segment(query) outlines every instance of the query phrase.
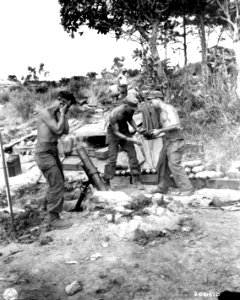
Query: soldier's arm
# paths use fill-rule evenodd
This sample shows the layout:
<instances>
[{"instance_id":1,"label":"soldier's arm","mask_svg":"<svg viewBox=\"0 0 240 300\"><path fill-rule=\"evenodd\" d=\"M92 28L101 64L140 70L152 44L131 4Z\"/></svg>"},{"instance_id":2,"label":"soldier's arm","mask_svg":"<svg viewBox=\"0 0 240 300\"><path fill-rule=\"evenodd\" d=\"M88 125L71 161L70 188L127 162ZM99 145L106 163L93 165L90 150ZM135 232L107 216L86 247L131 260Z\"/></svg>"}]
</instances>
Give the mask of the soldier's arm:
<instances>
[{"instance_id":1,"label":"soldier's arm","mask_svg":"<svg viewBox=\"0 0 240 300\"><path fill-rule=\"evenodd\" d=\"M126 140L130 139L125 135L123 134L119 131L119 127L117 122L117 118L115 117L110 117L110 120L109 120L112 127L115 135L116 135L120 138Z\"/></svg>"},{"instance_id":2,"label":"soldier's arm","mask_svg":"<svg viewBox=\"0 0 240 300\"><path fill-rule=\"evenodd\" d=\"M44 110L40 112L40 117L44 123L48 126L51 131L58 135L64 134L63 133L63 132L65 121L65 114L60 114L58 122L52 115L51 115L47 109L44 109Z\"/></svg>"},{"instance_id":3,"label":"soldier's arm","mask_svg":"<svg viewBox=\"0 0 240 300\"><path fill-rule=\"evenodd\" d=\"M177 112L175 108L173 106L169 106L165 112L165 120L161 120L163 125L163 128L159 129L154 131L154 135L159 135L159 134L168 132L176 129L180 129L181 128L180 123L179 117Z\"/></svg>"},{"instance_id":4,"label":"soldier's arm","mask_svg":"<svg viewBox=\"0 0 240 300\"><path fill-rule=\"evenodd\" d=\"M129 123L133 128L134 129L136 130L134 131L138 131L137 125L136 124L134 120L135 119L131 119L131 121L129 121Z\"/></svg>"},{"instance_id":5,"label":"soldier's arm","mask_svg":"<svg viewBox=\"0 0 240 300\"><path fill-rule=\"evenodd\" d=\"M69 126L68 119L65 115L64 122L64 126L62 134L69 134Z\"/></svg>"},{"instance_id":6,"label":"soldier's arm","mask_svg":"<svg viewBox=\"0 0 240 300\"><path fill-rule=\"evenodd\" d=\"M142 144L138 141L134 139L123 134L119 131L119 127L116 121L114 119L116 118L111 118L110 121L111 124L115 135L116 135L122 139L126 140L127 141L131 142L135 144L141 145Z\"/></svg>"}]
</instances>

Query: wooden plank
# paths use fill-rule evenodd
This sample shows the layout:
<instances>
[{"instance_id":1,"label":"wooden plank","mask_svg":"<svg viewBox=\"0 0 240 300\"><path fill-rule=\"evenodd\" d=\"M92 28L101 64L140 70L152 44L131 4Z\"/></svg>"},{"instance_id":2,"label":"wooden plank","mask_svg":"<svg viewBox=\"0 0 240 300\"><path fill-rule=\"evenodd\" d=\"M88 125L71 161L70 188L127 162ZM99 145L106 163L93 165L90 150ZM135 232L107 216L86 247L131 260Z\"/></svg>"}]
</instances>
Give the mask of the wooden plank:
<instances>
[{"instance_id":1,"label":"wooden plank","mask_svg":"<svg viewBox=\"0 0 240 300\"><path fill-rule=\"evenodd\" d=\"M105 147L98 150L95 150L95 157L101 159L107 159L109 156L109 152L108 147Z\"/></svg>"},{"instance_id":2,"label":"wooden plank","mask_svg":"<svg viewBox=\"0 0 240 300\"><path fill-rule=\"evenodd\" d=\"M63 170L83 170L81 164L81 162L79 158L80 157L70 156L68 157L67 157L63 160L62 164L63 166Z\"/></svg>"}]
</instances>

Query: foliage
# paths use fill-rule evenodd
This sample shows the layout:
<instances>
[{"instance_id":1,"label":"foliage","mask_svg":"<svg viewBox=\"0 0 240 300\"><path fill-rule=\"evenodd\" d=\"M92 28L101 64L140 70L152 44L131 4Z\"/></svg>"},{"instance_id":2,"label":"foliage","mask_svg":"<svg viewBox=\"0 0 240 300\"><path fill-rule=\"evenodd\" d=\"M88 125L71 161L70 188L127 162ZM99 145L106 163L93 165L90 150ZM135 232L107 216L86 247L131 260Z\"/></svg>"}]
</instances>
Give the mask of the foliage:
<instances>
[{"instance_id":1,"label":"foliage","mask_svg":"<svg viewBox=\"0 0 240 300\"><path fill-rule=\"evenodd\" d=\"M129 69L128 68L127 73L130 78L133 77L135 77L139 75L140 74L140 70L136 69Z\"/></svg>"},{"instance_id":2,"label":"foliage","mask_svg":"<svg viewBox=\"0 0 240 300\"><path fill-rule=\"evenodd\" d=\"M9 102L10 98L9 96L9 92L8 92L4 91L6 92L1 92L0 95L0 104L5 104Z\"/></svg>"},{"instance_id":3,"label":"foliage","mask_svg":"<svg viewBox=\"0 0 240 300\"><path fill-rule=\"evenodd\" d=\"M172 31L174 26L169 18L178 5L182 5L180 0L174 0L154 1L148 0L144 1L138 0L127 1L123 0L93 0L89 1L81 0L77 1L73 0L69 1L63 0L59 0L61 7L61 22L65 30L70 33L72 37L85 25L92 29L96 29L98 33L107 34L114 31L116 38L125 37L138 41L142 46L147 45L156 68L159 79L166 78L162 68L157 47L157 40L159 37L160 25L164 30L164 41L166 41L166 31ZM80 30L79 35L84 34Z\"/></svg>"},{"instance_id":4,"label":"foliage","mask_svg":"<svg viewBox=\"0 0 240 300\"><path fill-rule=\"evenodd\" d=\"M85 75L91 80L95 80L97 75L99 74L95 72L89 72Z\"/></svg>"},{"instance_id":5,"label":"foliage","mask_svg":"<svg viewBox=\"0 0 240 300\"><path fill-rule=\"evenodd\" d=\"M76 33L81 26L86 25L90 28L95 29L100 33L106 34L113 30L117 38L118 38L125 33L132 34L135 32L140 32L143 36L149 29L149 25L151 25L154 20L166 21L177 3L176 0L155 1L145 0L147 1L134 0L130 1L120 0L112 0L108 1L100 0L84 1L86 0L76 1L59 0L61 7L61 22L65 30L73 34ZM124 25L128 25L128 29L124 30ZM84 32L80 32L81 35Z\"/></svg>"},{"instance_id":6,"label":"foliage","mask_svg":"<svg viewBox=\"0 0 240 300\"><path fill-rule=\"evenodd\" d=\"M25 90L21 92L15 92L17 91L11 92L10 97L10 103L12 104L19 115L24 121L28 120L33 114L36 103L34 100L36 99L35 95L27 90Z\"/></svg>"},{"instance_id":7,"label":"foliage","mask_svg":"<svg viewBox=\"0 0 240 300\"><path fill-rule=\"evenodd\" d=\"M25 81L29 81L31 80L38 81L41 76L45 77L44 78L48 76L49 75L49 71L46 71L44 67L44 63L40 63L38 70L36 67L34 67L28 66L27 71L28 69L28 73L25 77L25 78L23 77Z\"/></svg>"},{"instance_id":8,"label":"foliage","mask_svg":"<svg viewBox=\"0 0 240 300\"><path fill-rule=\"evenodd\" d=\"M237 104L236 95L229 85L226 77L223 73L209 74L209 81L207 82L203 81L201 76L192 76L191 72L186 68L173 75L171 82L171 89L172 93L170 101L179 111L183 121L185 129L195 135L199 134L203 129L213 126L217 126L219 130L224 130L228 127L240 121L240 109Z\"/></svg>"},{"instance_id":9,"label":"foliage","mask_svg":"<svg viewBox=\"0 0 240 300\"><path fill-rule=\"evenodd\" d=\"M59 81L59 85L61 86L65 86L68 85L69 81L70 83L70 78L63 77L65 78L61 78Z\"/></svg>"},{"instance_id":10,"label":"foliage","mask_svg":"<svg viewBox=\"0 0 240 300\"><path fill-rule=\"evenodd\" d=\"M8 79L9 81L18 82L17 76L15 75L8 75Z\"/></svg>"},{"instance_id":11,"label":"foliage","mask_svg":"<svg viewBox=\"0 0 240 300\"><path fill-rule=\"evenodd\" d=\"M108 96L109 82L103 79L99 79L97 80L91 84L89 88L85 93L88 98L88 103L92 105L97 105L100 103L104 102L105 99L109 97Z\"/></svg>"},{"instance_id":12,"label":"foliage","mask_svg":"<svg viewBox=\"0 0 240 300\"><path fill-rule=\"evenodd\" d=\"M68 88L76 97L80 97L80 98L84 96L83 90L88 88L90 84L90 83L89 79L83 76L73 76L70 80L68 84Z\"/></svg>"}]
</instances>

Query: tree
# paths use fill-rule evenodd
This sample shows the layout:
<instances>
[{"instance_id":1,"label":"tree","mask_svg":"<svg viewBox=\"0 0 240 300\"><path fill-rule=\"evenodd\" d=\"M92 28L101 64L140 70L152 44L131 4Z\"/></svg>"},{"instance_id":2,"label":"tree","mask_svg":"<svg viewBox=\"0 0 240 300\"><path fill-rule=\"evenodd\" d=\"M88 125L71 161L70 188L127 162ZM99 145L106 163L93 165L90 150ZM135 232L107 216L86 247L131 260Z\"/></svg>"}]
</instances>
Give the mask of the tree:
<instances>
[{"instance_id":1,"label":"tree","mask_svg":"<svg viewBox=\"0 0 240 300\"><path fill-rule=\"evenodd\" d=\"M165 80L165 75L162 67L160 58L157 47L157 42L159 35L159 27L161 23L167 22L174 8L178 6L180 0L166 0L162 1L158 0L153 1L151 0L133 0L129 1L121 0L92 0L88 1L84 0L59 0L61 7L60 13L61 15L61 22L65 30L70 33L72 37L85 25L92 29L96 29L98 33L106 34L113 32L116 38L127 36L133 39L137 38L137 41L142 45L147 44L157 73L160 80ZM82 30L78 34L83 35Z\"/></svg>"},{"instance_id":2,"label":"tree","mask_svg":"<svg viewBox=\"0 0 240 300\"><path fill-rule=\"evenodd\" d=\"M88 72L86 75L89 79L94 80L95 80L97 75L99 74L95 72Z\"/></svg>"},{"instance_id":3,"label":"tree","mask_svg":"<svg viewBox=\"0 0 240 300\"><path fill-rule=\"evenodd\" d=\"M15 75L8 75L8 80L11 81L18 82L17 76Z\"/></svg>"},{"instance_id":4,"label":"tree","mask_svg":"<svg viewBox=\"0 0 240 300\"><path fill-rule=\"evenodd\" d=\"M233 42L236 60L236 65L238 73L237 78L236 92L239 99L240 97L240 4L238 0L215 0L215 1L218 5L220 9L220 17L223 22L225 27L229 32Z\"/></svg>"},{"instance_id":5,"label":"tree","mask_svg":"<svg viewBox=\"0 0 240 300\"><path fill-rule=\"evenodd\" d=\"M210 28L214 28L215 26L222 25L222 22L219 17L219 8L215 0L198 0L194 1L190 0L182 0L182 5L175 9L174 14L175 17L182 16L184 25L184 27L189 26L194 26L198 29L201 43L202 55L202 64L206 64L207 49L206 34L206 27ZM193 34L193 31L190 32Z\"/></svg>"},{"instance_id":6,"label":"tree","mask_svg":"<svg viewBox=\"0 0 240 300\"><path fill-rule=\"evenodd\" d=\"M24 75L21 79L25 81L29 81L31 80L38 81L41 76L46 77L49 75L49 71L46 71L44 68L44 63L40 63L38 70L34 67L28 66L27 71L28 69L28 73L25 78Z\"/></svg>"}]
</instances>

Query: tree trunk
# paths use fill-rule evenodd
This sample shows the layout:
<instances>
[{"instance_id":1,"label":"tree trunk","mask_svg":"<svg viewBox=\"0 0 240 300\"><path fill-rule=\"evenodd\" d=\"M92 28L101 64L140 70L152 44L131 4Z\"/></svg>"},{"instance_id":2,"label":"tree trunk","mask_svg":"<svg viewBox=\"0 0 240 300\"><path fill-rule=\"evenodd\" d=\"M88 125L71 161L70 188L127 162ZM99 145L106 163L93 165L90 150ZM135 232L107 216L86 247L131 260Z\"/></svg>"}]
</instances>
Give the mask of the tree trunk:
<instances>
[{"instance_id":1,"label":"tree trunk","mask_svg":"<svg viewBox=\"0 0 240 300\"><path fill-rule=\"evenodd\" d=\"M205 29L204 20L204 16L202 11L201 10L200 19L200 24L201 40L202 56L202 61L203 65L206 65L206 54L207 50L206 39Z\"/></svg>"},{"instance_id":2,"label":"tree trunk","mask_svg":"<svg viewBox=\"0 0 240 300\"><path fill-rule=\"evenodd\" d=\"M157 19L153 24L152 33L149 42L150 51L154 62L154 68L157 73L158 77L159 80L162 81L166 80L166 75L163 69L160 58L157 48L157 40L158 34L159 22Z\"/></svg>"},{"instance_id":3,"label":"tree trunk","mask_svg":"<svg viewBox=\"0 0 240 300\"><path fill-rule=\"evenodd\" d=\"M240 99L240 27L239 29L237 23L234 29L234 33L233 44L235 53L236 61L236 67L238 72L236 86L236 93L238 98Z\"/></svg>"},{"instance_id":4,"label":"tree trunk","mask_svg":"<svg viewBox=\"0 0 240 300\"><path fill-rule=\"evenodd\" d=\"M200 24L201 40L202 58L202 74L204 82L207 83L208 81L208 76L207 59L207 52L206 37L204 21L204 13L202 9L199 18L200 16Z\"/></svg>"},{"instance_id":5,"label":"tree trunk","mask_svg":"<svg viewBox=\"0 0 240 300\"><path fill-rule=\"evenodd\" d=\"M183 35L184 43L183 41L184 53L184 64L186 67L187 63L187 42L186 37L187 39L186 26L186 17L184 12L183 14Z\"/></svg>"}]
</instances>

